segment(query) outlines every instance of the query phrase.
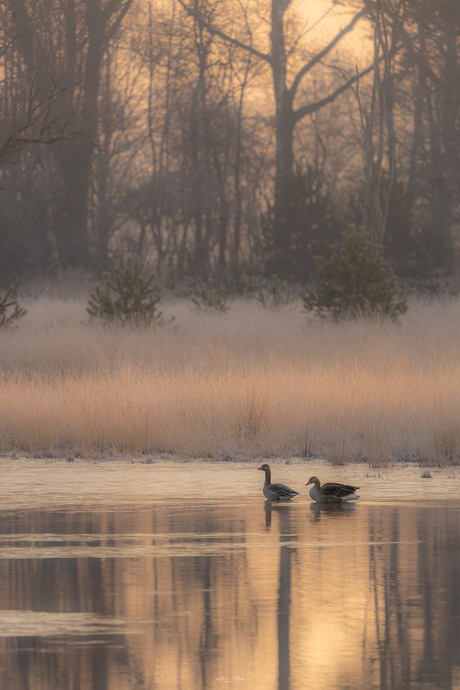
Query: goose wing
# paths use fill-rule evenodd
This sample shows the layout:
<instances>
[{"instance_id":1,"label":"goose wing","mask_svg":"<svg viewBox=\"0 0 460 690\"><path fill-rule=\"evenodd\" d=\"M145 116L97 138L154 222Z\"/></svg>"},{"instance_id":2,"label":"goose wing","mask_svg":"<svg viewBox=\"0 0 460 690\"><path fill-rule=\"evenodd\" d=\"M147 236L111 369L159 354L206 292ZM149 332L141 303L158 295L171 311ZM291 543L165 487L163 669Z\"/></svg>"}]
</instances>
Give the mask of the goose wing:
<instances>
[{"instance_id":1,"label":"goose wing","mask_svg":"<svg viewBox=\"0 0 460 690\"><path fill-rule=\"evenodd\" d=\"M278 484L270 484L268 488L271 491L276 494L280 497L287 497L291 496L300 495L298 493L285 485L276 483Z\"/></svg>"},{"instance_id":2,"label":"goose wing","mask_svg":"<svg viewBox=\"0 0 460 690\"><path fill-rule=\"evenodd\" d=\"M330 482L325 484L321 486L321 490L324 496L327 496L339 498L343 498L351 495L355 493L359 488L351 485L347 485L339 483L334 482Z\"/></svg>"}]
</instances>

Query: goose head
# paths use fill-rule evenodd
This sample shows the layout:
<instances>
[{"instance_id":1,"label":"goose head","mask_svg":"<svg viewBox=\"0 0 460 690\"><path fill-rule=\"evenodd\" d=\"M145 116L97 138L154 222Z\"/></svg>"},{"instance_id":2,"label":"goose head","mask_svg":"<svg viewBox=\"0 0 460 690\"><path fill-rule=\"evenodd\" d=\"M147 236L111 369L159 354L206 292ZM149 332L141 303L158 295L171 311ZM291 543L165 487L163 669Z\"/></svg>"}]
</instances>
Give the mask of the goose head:
<instances>
[{"instance_id":1,"label":"goose head","mask_svg":"<svg viewBox=\"0 0 460 690\"><path fill-rule=\"evenodd\" d=\"M270 466L268 464L264 464L258 468L256 469L261 470L266 472L270 472Z\"/></svg>"}]
</instances>

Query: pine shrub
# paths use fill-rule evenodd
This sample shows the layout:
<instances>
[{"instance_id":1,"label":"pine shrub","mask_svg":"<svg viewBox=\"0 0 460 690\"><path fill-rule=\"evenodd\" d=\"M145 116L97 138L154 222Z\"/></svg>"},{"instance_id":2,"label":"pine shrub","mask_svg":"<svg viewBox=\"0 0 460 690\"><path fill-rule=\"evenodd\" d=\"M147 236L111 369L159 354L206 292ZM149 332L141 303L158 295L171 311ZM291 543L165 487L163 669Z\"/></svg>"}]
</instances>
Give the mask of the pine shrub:
<instances>
[{"instance_id":1,"label":"pine shrub","mask_svg":"<svg viewBox=\"0 0 460 690\"><path fill-rule=\"evenodd\" d=\"M342 234L342 242L339 252L331 245L330 250L330 258L314 257L316 272L312 277L315 287L314 291L307 288L301 295L305 310L322 317L329 316L334 320L351 319L376 316L395 320L400 315L405 313L408 307L406 301L396 302L397 292L396 279L390 266L383 256L384 246L371 245L368 234L361 227L358 231L354 226L349 226L348 231Z\"/></svg>"},{"instance_id":2,"label":"pine shrub","mask_svg":"<svg viewBox=\"0 0 460 690\"><path fill-rule=\"evenodd\" d=\"M200 292L198 298L192 298L193 302L200 311L205 311L214 310L224 314L232 308L228 305L229 293L223 288L216 288L213 278L209 278L207 287Z\"/></svg>"},{"instance_id":3,"label":"pine shrub","mask_svg":"<svg viewBox=\"0 0 460 690\"><path fill-rule=\"evenodd\" d=\"M99 319L108 324L115 323L139 325L153 325L162 323L162 312L157 310L157 305L161 298L159 285L153 283L156 275L152 274L147 281L142 276L144 264L140 265L138 269L133 271L132 262L129 258L126 268L115 267L115 285L111 284L109 272L104 274L104 288L96 287L88 302L87 311L91 320Z\"/></svg>"},{"instance_id":4,"label":"pine shrub","mask_svg":"<svg viewBox=\"0 0 460 690\"><path fill-rule=\"evenodd\" d=\"M278 311L289 305L292 305L294 301L294 297L292 295L292 291L285 287L276 274L271 277L270 283L265 288L260 287L258 292L255 298L263 308L267 308L273 311Z\"/></svg>"},{"instance_id":5,"label":"pine shrub","mask_svg":"<svg viewBox=\"0 0 460 690\"><path fill-rule=\"evenodd\" d=\"M0 328L6 328L13 325L21 318L27 314L27 310L20 307L16 299L11 298L14 292L14 288L12 285L3 297L0 294ZM12 307L14 307L13 311L8 315L7 312Z\"/></svg>"}]
</instances>

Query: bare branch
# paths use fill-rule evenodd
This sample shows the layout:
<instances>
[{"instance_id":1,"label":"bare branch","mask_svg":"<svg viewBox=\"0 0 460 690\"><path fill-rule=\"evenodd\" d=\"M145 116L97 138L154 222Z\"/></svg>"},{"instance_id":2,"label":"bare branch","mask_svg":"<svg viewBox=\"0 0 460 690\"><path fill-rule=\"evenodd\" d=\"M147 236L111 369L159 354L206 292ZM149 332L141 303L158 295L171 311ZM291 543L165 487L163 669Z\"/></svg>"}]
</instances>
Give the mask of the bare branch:
<instances>
[{"instance_id":1,"label":"bare branch","mask_svg":"<svg viewBox=\"0 0 460 690\"><path fill-rule=\"evenodd\" d=\"M114 24L108 29L106 38L106 42L111 40L118 30L125 16L131 7L134 0L127 0L121 8L119 14L115 20ZM112 7L110 2L102 13L106 15L106 20L116 11L114 6Z\"/></svg>"},{"instance_id":2,"label":"bare branch","mask_svg":"<svg viewBox=\"0 0 460 690\"><path fill-rule=\"evenodd\" d=\"M190 16L197 20L202 28L203 27L213 36L217 36L226 42L231 44L271 64L271 56L255 49L252 45L248 45L229 35L210 24L204 19L200 13L189 7L187 5L183 0L179 0L179 2L186 12Z\"/></svg>"},{"instance_id":3,"label":"bare branch","mask_svg":"<svg viewBox=\"0 0 460 690\"><path fill-rule=\"evenodd\" d=\"M332 102L341 94L362 77L371 72L374 68L374 63L364 70L355 75L329 95L323 99L314 103L301 107L294 111L293 119L295 123L307 115L317 111L326 105Z\"/></svg>"},{"instance_id":4,"label":"bare branch","mask_svg":"<svg viewBox=\"0 0 460 690\"><path fill-rule=\"evenodd\" d=\"M67 117L63 111L57 105L62 94L74 88L84 80L82 79L72 78L60 84L56 83L50 78L37 87L38 74L36 73L31 80L26 101L19 111L18 105L3 117L3 124L0 130L0 165L7 163L15 163L18 159L19 154L30 145L37 144L50 144L67 139L81 138L84 132L74 127L70 129L72 117Z\"/></svg>"},{"instance_id":5,"label":"bare branch","mask_svg":"<svg viewBox=\"0 0 460 690\"><path fill-rule=\"evenodd\" d=\"M359 13L357 13L347 26L342 29L328 45L307 63L303 66L294 79L291 87L289 91L292 99L294 99L296 92L301 81L306 74L319 62L340 42L342 38L352 30L357 22L366 14L367 9L363 8Z\"/></svg>"},{"instance_id":6,"label":"bare branch","mask_svg":"<svg viewBox=\"0 0 460 690\"><path fill-rule=\"evenodd\" d=\"M12 37L6 44L6 45L1 48L0 53L0 58L3 57L9 48L17 38L19 36L16 34L12 36Z\"/></svg>"}]
</instances>

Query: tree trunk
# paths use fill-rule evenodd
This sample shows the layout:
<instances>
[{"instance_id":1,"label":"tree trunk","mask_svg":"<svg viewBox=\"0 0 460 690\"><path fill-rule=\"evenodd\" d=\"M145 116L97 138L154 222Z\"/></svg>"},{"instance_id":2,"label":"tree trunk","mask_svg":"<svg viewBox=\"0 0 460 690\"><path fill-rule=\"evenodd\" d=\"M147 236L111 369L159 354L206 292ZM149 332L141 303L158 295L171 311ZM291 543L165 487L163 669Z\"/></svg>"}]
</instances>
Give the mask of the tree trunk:
<instances>
[{"instance_id":1,"label":"tree trunk","mask_svg":"<svg viewBox=\"0 0 460 690\"><path fill-rule=\"evenodd\" d=\"M391 18L387 15L385 2L377 0L374 30L374 76L370 112L361 117L366 121L365 133L365 153L366 157L363 219L363 226L368 233L373 244L383 244L391 194L396 175L395 147L396 143L393 114L395 97L394 62L398 44L398 32L400 20L399 9L404 10L404 3L400 2ZM388 166L387 185L382 185L385 160Z\"/></svg>"},{"instance_id":2,"label":"tree trunk","mask_svg":"<svg viewBox=\"0 0 460 690\"><path fill-rule=\"evenodd\" d=\"M55 147L55 155L62 173L63 195L59 216L61 220L56 232L59 251L60 266L65 270L89 269L89 239L87 225L88 201L88 194L92 153L92 146L82 142L78 146L72 142L63 142Z\"/></svg>"},{"instance_id":3,"label":"tree trunk","mask_svg":"<svg viewBox=\"0 0 460 690\"><path fill-rule=\"evenodd\" d=\"M272 21L271 34L272 55L271 60L276 109L275 125L276 133L276 176L280 178L291 173L293 169L293 130L294 124L291 93L287 89L286 79L287 61L284 34L284 14L290 3L290 0L272 0L271 21Z\"/></svg>"},{"instance_id":4,"label":"tree trunk","mask_svg":"<svg viewBox=\"0 0 460 690\"><path fill-rule=\"evenodd\" d=\"M424 104L427 93L426 72L424 64L425 59L425 28L423 22L417 22L418 35L420 43L418 61L417 67L418 71L416 93L414 108L413 133L409 164L409 172L407 190L408 203L412 207L415 200L416 188L418 156L423 143L423 112Z\"/></svg>"},{"instance_id":5,"label":"tree trunk","mask_svg":"<svg viewBox=\"0 0 460 690\"><path fill-rule=\"evenodd\" d=\"M460 152L458 148L459 133L457 125L460 107L459 86L460 70L456 37L458 33L458 29L446 22L445 29L445 57L444 72L445 78L442 119L443 130L444 148L446 155L447 164L450 169L451 177L455 185L458 198L460 198Z\"/></svg>"},{"instance_id":6,"label":"tree trunk","mask_svg":"<svg viewBox=\"0 0 460 690\"><path fill-rule=\"evenodd\" d=\"M287 62L284 35L284 14L291 0L272 0L271 21L271 41L272 49L271 62L276 109L275 124L276 146L276 168L274 186L273 253L270 264L278 267L279 272L284 276L288 270L290 248L289 213L288 206L285 202L285 191L289 184L289 179L293 171L293 137L294 121L291 95L287 89L286 78Z\"/></svg>"},{"instance_id":7,"label":"tree trunk","mask_svg":"<svg viewBox=\"0 0 460 690\"><path fill-rule=\"evenodd\" d=\"M63 176L64 195L62 207L62 222L58 232L58 240L61 264L62 268L74 270L79 269L88 270L90 266L90 259L88 225L88 202L93 150L97 141L98 107L98 99L100 76L100 68L105 45L105 20L97 2L93 0L85 0L86 10L85 16L88 32L88 51L84 76L84 89L82 101L82 115L84 119L88 142L79 142L67 141L60 144L55 148L56 158ZM76 29L76 23L68 21L68 28ZM75 37L69 37L72 43Z\"/></svg>"},{"instance_id":8,"label":"tree trunk","mask_svg":"<svg viewBox=\"0 0 460 690\"><path fill-rule=\"evenodd\" d=\"M108 43L132 4L132 0L116 0L101 10L100 0L85 0L85 19L88 36L88 48L82 85L81 116L88 142L65 141L55 146L56 160L61 170L63 179L63 197L61 209L61 226L56 230L62 269L87 270L92 267L88 226L88 205L92 172L93 150L98 141L98 102L101 65ZM74 1L70 0L68 7L67 26L67 40L69 48L78 44ZM69 53L69 65L75 64L74 56Z\"/></svg>"}]
</instances>

